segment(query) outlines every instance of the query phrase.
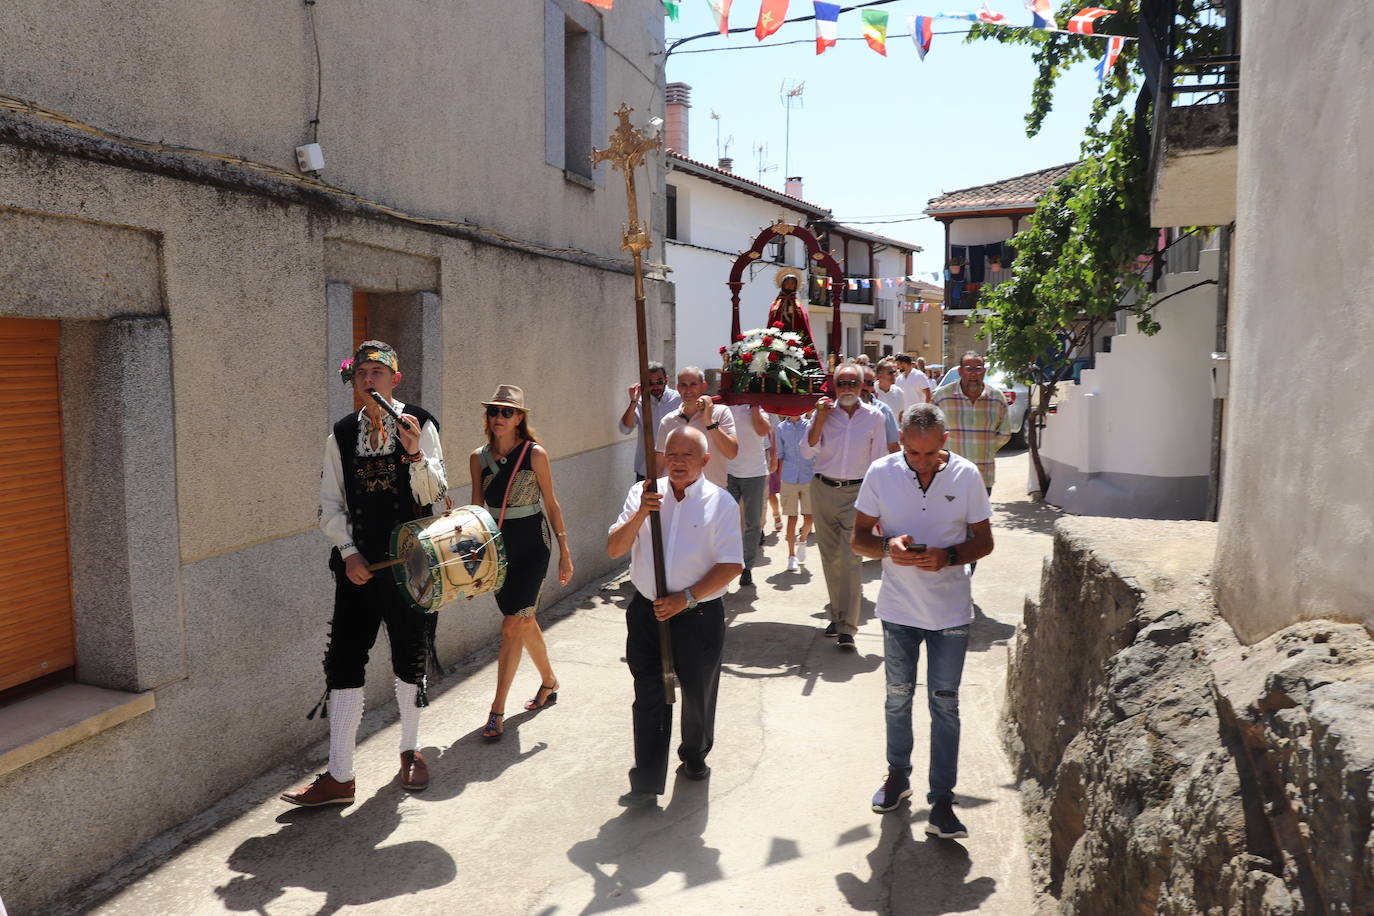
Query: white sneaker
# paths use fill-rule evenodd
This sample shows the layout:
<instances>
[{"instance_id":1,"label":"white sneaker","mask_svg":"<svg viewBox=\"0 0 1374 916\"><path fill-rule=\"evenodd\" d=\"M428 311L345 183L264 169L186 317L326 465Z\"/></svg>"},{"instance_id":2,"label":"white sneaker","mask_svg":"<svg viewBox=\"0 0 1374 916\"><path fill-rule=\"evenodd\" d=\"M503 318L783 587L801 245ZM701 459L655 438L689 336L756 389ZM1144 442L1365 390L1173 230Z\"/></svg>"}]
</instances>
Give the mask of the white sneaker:
<instances>
[{"instance_id":1,"label":"white sneaker","mask_svg":"<svg viewBox=\"0 0 1374 916\"><path fill-rule=\"evenodd\" d=\"M795 558L797 563L801 565L805 565L806 549L806 542L800 540L796 543L795 550Z\"/></svg>"},{"instance_id":2,"label":"white sneaker","mask_svg":"<svg viewBox=\"0 0 1374 916\"><path fill-rule=\"evenodd\" d=\"M797 572L799 564L797 556L791 556L788 558L787 569L788 572Z\"/></svg>"}]
</instances>

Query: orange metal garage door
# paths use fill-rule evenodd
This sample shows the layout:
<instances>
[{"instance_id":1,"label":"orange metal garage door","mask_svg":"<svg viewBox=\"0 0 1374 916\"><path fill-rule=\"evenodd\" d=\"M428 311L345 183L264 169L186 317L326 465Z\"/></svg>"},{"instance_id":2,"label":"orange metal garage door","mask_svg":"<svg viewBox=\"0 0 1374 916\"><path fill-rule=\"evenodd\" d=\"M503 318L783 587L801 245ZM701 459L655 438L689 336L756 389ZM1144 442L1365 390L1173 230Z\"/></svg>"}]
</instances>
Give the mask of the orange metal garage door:
<instances>
[{"instance_id":1,"label":"orange metal garage door","mask_svg":"<svg viewBox=\"0 0 1374 916\"><path fill-rule=\"evenodd\" d=\"M59 321L0 317L0 337L7 350L0 362L0 419L4 432L4 446L0 450L0 555L6 559L0 566L0 691L70 667L75 663L62 440L59 376Z\"/></svg>"}]
</instances>

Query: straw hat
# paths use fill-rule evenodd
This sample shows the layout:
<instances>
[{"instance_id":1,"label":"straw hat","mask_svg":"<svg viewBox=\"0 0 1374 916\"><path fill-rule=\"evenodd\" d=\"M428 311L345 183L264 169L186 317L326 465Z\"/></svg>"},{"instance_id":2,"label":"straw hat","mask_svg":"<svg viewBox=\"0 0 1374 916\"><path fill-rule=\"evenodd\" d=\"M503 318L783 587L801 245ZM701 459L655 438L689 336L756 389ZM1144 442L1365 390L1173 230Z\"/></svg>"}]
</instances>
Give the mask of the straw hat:
<instances>
[{"instance_id":1,"label":"straw hat","mask_svg":"<svg viewBox=\"0 0 1374 916\"><path fill-rule=\"evenodd\" d=\"M489 400L482 402L483 406L511 407L528 413L530 409L526 407L522 388L512 385L501 384L497 386L496 393Z\"/></svg>"}]
</instances>

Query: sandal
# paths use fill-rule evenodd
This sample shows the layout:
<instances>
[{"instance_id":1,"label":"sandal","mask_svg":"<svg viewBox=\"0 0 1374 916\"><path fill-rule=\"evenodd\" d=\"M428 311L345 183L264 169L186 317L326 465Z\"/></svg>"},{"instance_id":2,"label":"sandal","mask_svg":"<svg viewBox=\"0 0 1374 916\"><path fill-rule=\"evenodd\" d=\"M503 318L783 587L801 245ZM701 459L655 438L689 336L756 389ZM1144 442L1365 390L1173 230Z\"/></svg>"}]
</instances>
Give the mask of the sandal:
<instances>
[{"instance_id":1,"label":"sandal","mask_svg":"<svg viewBox=\"0 0 1374 916\"><path fill-rule=\"evenodd\" d=\"M556 704L559 686L556 682L555 685L550 686L546 685L541 685L535 697L523 705L526 710L533 711ZM546 691L549 692L540 703L540 696Z\"/></svg>"},{"instance_id":2,"label":"sandal","mask_svg":"<svg viewBox=\"0 0 1374 916\"><path fill-rule=\"evenodd\" d=\"M482 736L485 740L492 741L500 740L504 730L504 725L503 723L504 713L491 712L483 730Z\"/></svg>"}]
</instances>

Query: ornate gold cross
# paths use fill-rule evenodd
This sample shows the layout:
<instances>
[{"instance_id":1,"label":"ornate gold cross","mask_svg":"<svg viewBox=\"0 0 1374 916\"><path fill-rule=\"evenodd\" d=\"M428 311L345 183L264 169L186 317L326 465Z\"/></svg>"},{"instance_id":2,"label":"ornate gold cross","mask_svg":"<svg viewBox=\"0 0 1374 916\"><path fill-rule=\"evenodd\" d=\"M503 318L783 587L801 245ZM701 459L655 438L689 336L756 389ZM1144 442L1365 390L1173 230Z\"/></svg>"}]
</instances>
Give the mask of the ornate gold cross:
<instances>
[{"instance_id":1,"label":"ornate gold cross","mask_svg":"<svg viewBox=\"0 0 1374 916\"><path fill-rule=\"evenodd\" d=\"M629 115L635 110L622 103L616 112L620 123L617 129L610 135L608 148L600 150L594 149L589 159L594 165L603 162L609 162L613 168L622 171L625 177L629 218L623 232L622 249L636 254L650 247L651 241L648 231L639 221L635 183L635 171L644 160L646 153L662 149L662 138L658 135L649 138L632 126Z\"/></svg>"}]
</instances>

